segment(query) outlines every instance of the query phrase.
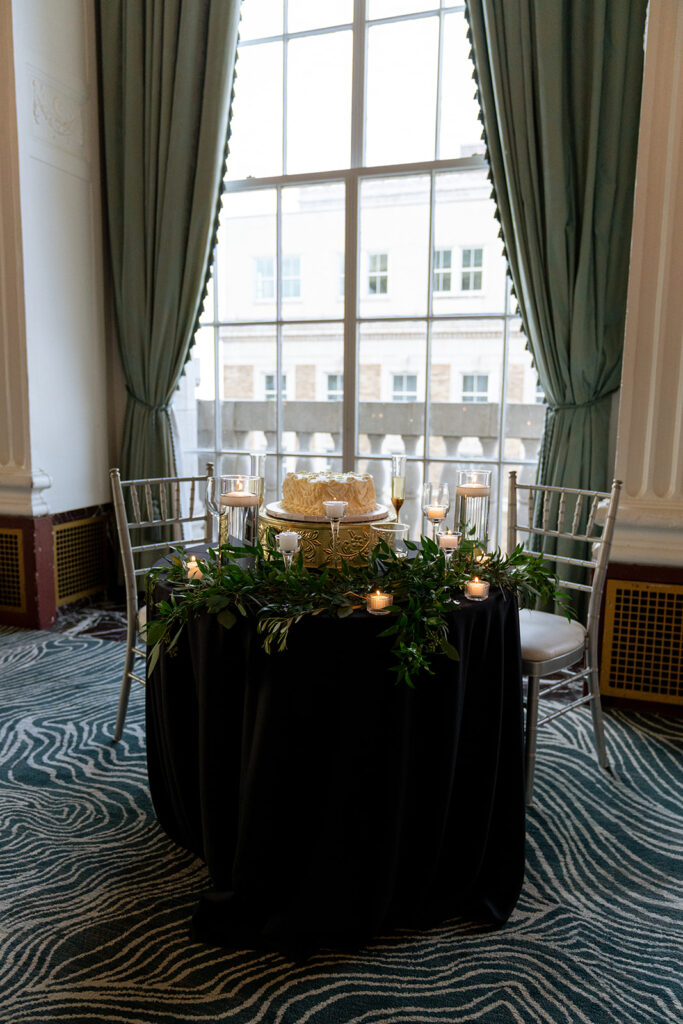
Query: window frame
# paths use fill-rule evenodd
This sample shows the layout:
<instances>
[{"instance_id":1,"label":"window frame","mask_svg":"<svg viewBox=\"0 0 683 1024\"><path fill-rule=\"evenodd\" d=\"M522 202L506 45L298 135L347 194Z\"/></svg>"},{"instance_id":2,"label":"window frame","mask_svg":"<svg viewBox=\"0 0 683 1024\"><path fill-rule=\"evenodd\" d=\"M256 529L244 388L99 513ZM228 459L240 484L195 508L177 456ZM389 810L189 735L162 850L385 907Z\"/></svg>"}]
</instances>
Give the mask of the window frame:
<instances>
[{"instance_id":1,"label":"window frame","mask_svg":"<svg viewBox=\"0 0 683 1024\"><path fill-rule=\"evenodd\" d=\"M213 314L202 317L201 326L215 329L215 374L216 386L214 447L200 447L187 453L213 459L219 467L223 456L242 456L245 451L222 445L219 386L220 330L248 324L272 327L276 340L278 376L282 370L283 331L295 324L309 322L284 315L283 304L291 302L282 295L282 253L283 191L291 186L328 183L343 184L345 195L345 248L343 259L344 294L337 299L344 313L316 319L343 328L343 387L341 444L327 455L340 459L343 470L354 470L360 461L385 460L387 455L360 451L358 440L358 380L360 333L363 324L390 323L392 317L360 313L360 300L368 297L363 286L364 263L360 248L360 183L378 177L424 174L430 176L429 266L427 272L427 310L424 315L395 317L403 322L421 325L426 329L426 374L429 381L432 325L441 319L494 321L501 325L502 343L497 455L473 457L431 453L430 393L424 400L424 443L421 450L407 456L412 464L419 464L424 478L431 463L480 466L486 464L497 471L498 538L501 538L500 522L504 503L505 469L536 464L535 460L505 458L507 377L511 324L518 318L507 279L503 297L496 297L486 312L436 313L433 308L433 296L482 296L483 289L460 292L457 286L459 269L452 258L452 292L434 293L434 215L437 176L442 172L489 171L483 154L442 158L439 151L439 114L441 101L442 75L437 75L437 110L434 160L394 165L364 166L364 93L367 32L371 25L411 20L415 17L439 17L442 37L445 15L464 11L464 4L441 0L439 9L367 21L365 0L354 0L354 24L293 33L285 31L280 37L286 46L293 39L355 26L353 46L351 154L348 167L293 174L285 173L264 177L224 181L226 193L272 189L276 194L275 314L261 320L219 320L217 287L213 289ZM275 446L268 452L277 462L277 479L281 478L285 461L296 454L283 446L283 403L287 400L280 390L276 399ZM283 100L285 115L283 138L283 165L286 169L286 134L287 86L285 58L283 62ZM242 40L240 46L258 45L263 39ZM387 264L387 292L371 296L373 302L388 293L388 268ZM304 459L317 457L302 451ZM478 244L459 248L485 248Z\"/></svg>"}]
</instances>

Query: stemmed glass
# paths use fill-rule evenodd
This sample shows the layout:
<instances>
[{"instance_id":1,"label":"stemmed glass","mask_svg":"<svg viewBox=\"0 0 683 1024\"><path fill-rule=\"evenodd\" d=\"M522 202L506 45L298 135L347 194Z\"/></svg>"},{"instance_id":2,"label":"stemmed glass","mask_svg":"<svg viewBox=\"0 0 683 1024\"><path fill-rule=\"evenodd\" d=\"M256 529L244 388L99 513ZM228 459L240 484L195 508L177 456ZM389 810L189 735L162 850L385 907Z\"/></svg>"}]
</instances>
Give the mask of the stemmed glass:
<instances>
[{"instance_id":1,"label":"stemmed glass","mask_svg":"<svg viewBox=\"0 0 683 1024\"><path fill-rule=\"evenodd\" d=\"M448 484L434 485L428 482L423 485L422 504L423 513L432 527L432 538L436 543L438 529L443 523L450 506L450 500Z\"/></svg>"},{"instance_id":2,"label":"stemmed glass","mask_svg":"<svg viewBox=\"0 0 683 1024\"><path fill-rule=\"evenodd\" d=\"M221 556L220 554L221 534L221 520L227 517L229 513L229 507L220 501L221 493L221 477L213 476L207 479L206 502L207 507L212 517L216 519L218 523L218 563L220 567Z\"/></svg>"},{"instance_id":3,"label":"stemmed glass","mask_svg":"<svg viewBox=\"0 0 683 1024\"><path fill-rule=\"evenodd\" d=\"M266 453L259 452L250 454L250 475L258 480L256 492L259 500L259 510L263 503L265 492L265 475Z\"/></svg>"},{"instance_id":4,"label":"stemmed glass","mask_svg":"<svg viewBox=\"0 0 683 1024\"><path fill-rule=\"evenodd\" d=\"M293 558L299 552L301 544L301 535L294 531L282 531L277 535L276 540L278 548L283 557L286 569L291 569Z\"/></svg>"},{"instance_id":5,"label":"stemmed glass","mask_svg":"<svg viewBox=\"0 0 683 1024\"><path fill-rule=\"evenodd\" d=\"M452 532L449 528L444 528L443 522L439 529L437 537L439 547L444 553L447 569L454 553L459 548L462 538L462 533L459 531Z\"/></svg>"},{"instance_id":6,"label":"stemmed glass","mask_svg":"<svg viewBox=\"0 0 683 1024\"><path fill-rule=\"evenodd\" d=\"M348 507L348 503L343 501L331 501L323 501L323 509L325 517L329 520L331 529L331 554L333 567L337 567L338 536L339 534L339 524L346 514Z\"/></svg>"},{"instance_id":7,"label":"stemmed glass","mask_svg":"<svg viewBox=\"0 0 683 1024\"><path fill-rule=\"evenodd\" d=\"M400 520L399 512L405 500L406 475L406 459L405 455L399 454L392 454L392 463L391 500L395 510L398 523Z\"/></svg>"}]
</instances>

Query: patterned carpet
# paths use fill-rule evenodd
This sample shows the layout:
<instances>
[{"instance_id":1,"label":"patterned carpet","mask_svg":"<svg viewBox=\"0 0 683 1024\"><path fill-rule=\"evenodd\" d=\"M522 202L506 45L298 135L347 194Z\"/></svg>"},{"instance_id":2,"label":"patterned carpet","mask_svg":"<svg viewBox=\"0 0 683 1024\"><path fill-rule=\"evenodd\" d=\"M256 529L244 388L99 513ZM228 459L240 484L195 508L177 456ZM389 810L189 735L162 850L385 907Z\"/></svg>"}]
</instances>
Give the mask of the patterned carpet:
<instances>
[{"instance_id":1,"label":"patterned carpet","mask_svg":"<svg viewBox=\"0 0 683 1024\"><path fill-rule=\"evenodd\" d=\"M506 928L495 933L455 921L431 931L391 933L354 956L325 953L295 967L278 956L210 949L188 941L188 921L198 893L208 885L204 865L173 846L156 824L146 785L142 688L134 690L123 742L111 745L123 645L78 634L0 632L0 1021L77 1024L182 1024L223 1021L239 1024L404 1024L472 1022L487 1024L681 1024L683 926L675 895L680 891L683 721L612 711L607 724L612 774L598 771L585 711L565 717L542 731L535 804L529 815L527 879L519 904Z\"/></svg>"}]
</instances>

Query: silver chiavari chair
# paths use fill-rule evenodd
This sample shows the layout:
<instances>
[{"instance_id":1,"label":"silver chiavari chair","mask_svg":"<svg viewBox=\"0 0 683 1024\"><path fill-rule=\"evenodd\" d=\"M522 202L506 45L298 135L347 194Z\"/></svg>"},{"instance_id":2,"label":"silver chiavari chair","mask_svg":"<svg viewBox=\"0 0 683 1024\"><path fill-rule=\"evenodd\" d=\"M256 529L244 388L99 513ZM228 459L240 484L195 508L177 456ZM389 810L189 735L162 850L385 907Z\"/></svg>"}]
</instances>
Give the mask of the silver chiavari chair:
<instances>
[{"instance_id":1,"label":"silver chiavari chair","mask_svg":"<svg viewBox=\"0 0 683 1024\"><path fill-rule=\"evenodd\" d=\"M532 801L538 727L586 703L591 705L595 745L600 766L608 768L598 674L598 632L600 609L621 486L621 481L614 481L610 492L604 492L518 483L514 470L509 476L508 552L521 542L528 553L539 554L530 548L532 536L554 539L544 556L556 567L560 589L573 590L589 595L585 623L567 620L564 615L524 609L519 612L523 670L528 679L525 749L526 792L527 805ZM558 704L555 709L539 718L539 698L574 683L581 683L582 695L568 704ZM520 515L519 503L526 511L525 516ZM521 492L527 502L519 502ZM579 573L569 567L577 567L583 571Z\"/></svg>"},{"instance_id":2,"label":"silver chiavari chair","mask_svg":"<svg viewBox=\"0 0 683 1024\"><path fill-rule=\"evenodd\" d=\"M139 581L149 571L150 554L164 552L177 545L195 545L210 542L212 537L212 518L206 507L206 482L213 474L213 463L207 463L205 476L154 478L122 481L118 467L110 470L114 509L122 560L125 586L127 627L125 661L114 738L115 743L121 738L127 709L132 680L145 684L144 677L134 672L136 658L145 658L145 651L136 647L137 638L144 621L145 606L138 608ZM185 538L189 524L202 523L201 535Z\"/></svg>"}]
</instances>

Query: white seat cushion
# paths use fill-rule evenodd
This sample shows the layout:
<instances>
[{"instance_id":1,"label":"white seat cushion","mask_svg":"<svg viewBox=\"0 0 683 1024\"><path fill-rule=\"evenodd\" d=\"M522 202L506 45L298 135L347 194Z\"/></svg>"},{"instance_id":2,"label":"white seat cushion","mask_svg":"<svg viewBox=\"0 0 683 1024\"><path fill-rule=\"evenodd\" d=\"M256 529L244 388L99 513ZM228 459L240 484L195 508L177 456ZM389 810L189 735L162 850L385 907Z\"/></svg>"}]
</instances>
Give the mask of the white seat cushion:
<instances>
[{"instance_id":1,"label":"white seat cushion","mask_svg":"<svg viewBox=\"0 0 683 1024\"><path fill-rule=\"evenodd\" d=\"M533 662L542 662L556 658L583 647L586 631L583 625L575 621L568 621L565 616L525 609L521 609L519 614L522 656L523 660Z\"/></svg>"}]
</instances>

